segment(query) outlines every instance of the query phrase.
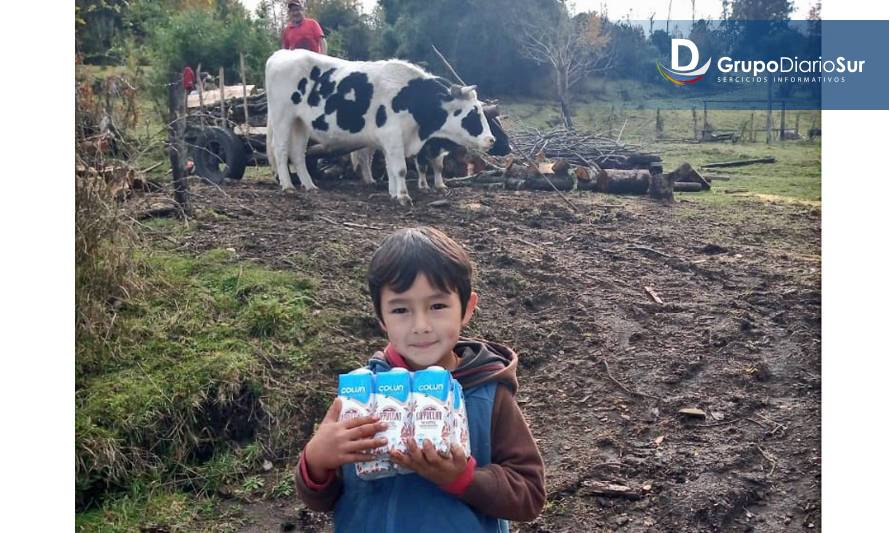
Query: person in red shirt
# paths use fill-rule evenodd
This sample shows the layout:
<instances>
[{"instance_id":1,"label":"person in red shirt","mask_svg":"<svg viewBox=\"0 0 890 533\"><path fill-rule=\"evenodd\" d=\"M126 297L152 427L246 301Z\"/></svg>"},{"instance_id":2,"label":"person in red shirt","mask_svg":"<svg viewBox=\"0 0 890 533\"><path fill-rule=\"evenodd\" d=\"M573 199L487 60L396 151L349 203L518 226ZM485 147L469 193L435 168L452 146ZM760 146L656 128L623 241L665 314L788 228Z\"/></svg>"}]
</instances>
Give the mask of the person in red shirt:
<instances>
[{"instance_id":1,"label":"person in red shirt","mask_svg":"<svg viewBox=\"0 0 890 533\"><path fill-rule=\"evenodd\" d=\"M317 53L327 54L327 47L322 28L316 20L304 16L304 6L302 0L290 0L288 6L289 22L282 32L282 49L307 49Z\"/></svg>"},{"instance_id":2,"label":"person in red shirt","mask_svg":"<svg viewBox=\"0 0 890 533\"><path fill-rule=\"evenodd\" d=\"M187 94L194 90L196 78L193 69L187 65L184 69L182 75L182 80L184 89Z\"/></svg>"}]
</instances>

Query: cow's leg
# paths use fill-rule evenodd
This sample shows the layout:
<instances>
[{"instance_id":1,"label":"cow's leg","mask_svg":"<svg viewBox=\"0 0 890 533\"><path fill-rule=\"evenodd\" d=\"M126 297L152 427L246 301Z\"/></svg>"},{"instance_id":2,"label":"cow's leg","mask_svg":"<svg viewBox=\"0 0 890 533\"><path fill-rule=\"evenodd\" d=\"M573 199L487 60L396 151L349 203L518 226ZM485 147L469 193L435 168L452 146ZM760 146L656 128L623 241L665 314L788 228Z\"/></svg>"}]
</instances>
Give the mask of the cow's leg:
<instances>
[{"instance_id":1,"label":"cow's leg","mask_svg":"<svg viewBox=\"0 0 890 533\"><path fill-rule=\"evenodd\" d=\"M417 171L418 181L418 190L426 190L429 188L426 177L426 173L422 168L418 158L415 156L415 166Z\"/></svg>"},{"instance_id":2,"label":"cow's leg","mask_svg":"<svg viewBox=\"0 0 890 533\"><path fill-rule=\"evenodd\" d=\"M269 168L271 169L273 178L278 182L277 167L274 146L274 138L271 120L271 113L269 113L269 117L267 117L267 133L266 144L267 148L266 152Z\"/></svg>"},{"instance_id":3,"label":"cow's leg","mask_svg":"<svg viewBox=\"0 0 890 533\"><path fill-rule=\"evenodd\" d=\"M267 151L269 152L270 164L274 163L280 185L284 191L294 191L294 186L291 180L288 164L288 157L290 149L292 130L296 125L292 117L286 117L282 120L275 121L273 125L274 134L271 140L267 139Z\"/></svg>"},{"instance_id":4,"label":"cow's leg","mask_svg":"<svg viewBox=\"0 0 890 533\"><path fill-rule=\"evenodd\" d=\"M369 185L375 183L373 176L371 167L374 150L373 148L367 148L355 151L350 154L351 161L354 169L358 169L362 178L362 182Z\"/></svg>"},{"instance_id":5,"label":"cow's leg","mask_svg":"<svg viewBox=\"0 0 890 533\"><path fill-rule=\"evenodd\" d=\"M401 205L406 205L413 202L407 191L406 180L406 172L407 172L404 148L400 143L395 143L383 148L386 164L389 183L389 189L391 197L398 200Z\"/></svg>"},{"instance_id":6,"label":"cow's leg","mask_svg":"<svg viewBox=\"0 0 890 533\"><path fill-rule=\"evenodd\" d=\"M291 130L289 150L290 159L294 162L295 168L303 189L309 192L317 191L318 187L313 182L308 170L306 163L306 152L309 140L308 132L304 124L296 122Z\"/></svg>"},{"instance_id":7,"label":"cow's leg","mask_svg":"<svg viewBox=\"0 0 890 533\"><path fill-rule=\"evenodd\" d=\"M435 188L439 191L445 191L447 188L443 178L444 159L448 154L448 152L444 152L432 160L431 165L433 169Z\"/></svg>"}]
</instances>

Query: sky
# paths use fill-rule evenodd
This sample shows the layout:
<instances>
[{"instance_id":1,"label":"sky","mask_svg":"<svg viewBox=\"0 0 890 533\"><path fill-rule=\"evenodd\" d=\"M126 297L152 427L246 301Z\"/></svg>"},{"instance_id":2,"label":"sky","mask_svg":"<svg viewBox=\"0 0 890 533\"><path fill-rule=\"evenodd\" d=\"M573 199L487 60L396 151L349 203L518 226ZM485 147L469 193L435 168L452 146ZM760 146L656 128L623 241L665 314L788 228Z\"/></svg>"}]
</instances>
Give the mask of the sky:
<instances>
[{"instance_id":1,"label":"sky","mask_svg":"<svg viewBox=\"0 0 890 533\"><path fill-rule=\"evenodd\" d=\"M675 20L689 20L692 16L692 0L686 0L586 0L574 0L576 11L601 11L605 5L611 20L623 19L630 15L630 20L639 20L648 19L653 12L656 20L665 20L668 16L668 5L671 4L670 19ZM721 0L695 0L695 12L696 18L710 18L716 20L721 17L722 5ZM797 19L805 19L810 7L816 0L793 0L795 10L790 17ZM360 0L366 12L370 12L377 3L377 0ZM241 0L252 12L259 0Z\"/></svg>"}]
</instances>

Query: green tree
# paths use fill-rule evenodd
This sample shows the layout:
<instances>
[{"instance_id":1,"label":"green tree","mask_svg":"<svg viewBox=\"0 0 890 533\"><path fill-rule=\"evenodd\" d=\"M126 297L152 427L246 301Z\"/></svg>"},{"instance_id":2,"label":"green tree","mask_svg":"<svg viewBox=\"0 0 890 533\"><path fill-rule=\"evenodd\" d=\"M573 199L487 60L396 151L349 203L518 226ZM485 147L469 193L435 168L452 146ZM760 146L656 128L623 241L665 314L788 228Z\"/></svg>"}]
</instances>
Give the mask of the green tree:
<instances>
[{"instance_id":1,"label":"green tree","mask_svg":"<svg viewBox=\"0 0 890 533\"><path fill-rule=\"evenodd\" d=\"M185 65L196 66L200 63L204 71L214 73L221 67L225 68L227 83L237 81L239 77L239 51L244 53L247 80L254 83L263 81L265 61L277 47L277 36L270 35L261 20L252 18L240 4L236 2L224 8L193 8L175 13L152 31L150 50L156 74L156 86L162 86L172 73L180 72Z\"/></svg>"},{"instance_id":2,"label":"green tree","mask_svg":"<svg viewBox=\"0 0 890 533\"><path fill-rule=\"evenodd\" d=\"M735 20L746 21L775 21L788 20L793 9L792 0L732 0L732 13L731 18Z\"/></svg>"}]
</instances>

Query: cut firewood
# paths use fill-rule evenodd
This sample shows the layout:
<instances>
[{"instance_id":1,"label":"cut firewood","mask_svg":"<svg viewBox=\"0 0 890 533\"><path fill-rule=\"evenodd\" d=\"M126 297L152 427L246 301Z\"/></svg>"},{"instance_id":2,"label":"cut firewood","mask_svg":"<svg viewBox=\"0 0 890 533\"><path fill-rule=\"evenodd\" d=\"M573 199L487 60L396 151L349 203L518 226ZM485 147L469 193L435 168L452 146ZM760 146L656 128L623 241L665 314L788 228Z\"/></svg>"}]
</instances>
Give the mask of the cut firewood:
<instances>
[{"instance_id":1,"label":"cut firewood","mask_svg":"<svg viewBox=\"0 0 890 533\"><path fill-rule=\"evenodd\" d=\"M649 192L650 197L654 199L666 202L673 202L674 180L674 176L670 173L664 174L658 173L652 175Z\"/></svg>"},{"instance_id":2,"label":"cut firewood","mask_svg":"<svg viewBox=\"0 0 890 533\"><path fill-rule=\"evenodd\" d=\"M676 186L681 183L696 183L700 184L700 189L708 190L710 189L710 185L706 179L686 161L675 170L672 173L675 177L675 191L681 191Z\"/></svg>"},{"instance_id":3,"label":"cut firewood","mask_svg":"<svg viewBox=\"0 0 890 533\"><path fill-rule=\"evenodd\" d=\"M710 163L702 165L701 168L720 168L744 166L749 165L763 163L770 164L776 162L776 158L771 156L770 157L754 159Z\"/></svg>"},{"instance_id":4,"label":"cut firewood","mask_svg":"<svg viewBox=\"0 0 890 533\"><path fill-rule=\"evenodd\" d=\"M548 162L540 162L537 167L537 171L541 174L545 174L552 175L554 174L554 163Z\"/></svg>"},{"instance_id":5,"label":"cut firewood","mask_svg":"<svg viewBox=\"0 0 890 533\"><path fill-rule=\"evenodd\" d=\"M702 185L699 183L683 182L675 182L673 190L676 192L700 192L702 189Z\"/></svg>"},{"instance_id":6,"label":"cut firewood","mask_svg":"<svg viewBox=\"0 0 890 533\"><path fill-rule=\"evenodd\" d=\"M558 176L567 176L569 171L570 165L566 160L560 160L555 162L552 166L553 173Z\"/></svg>"},{"instance_id":7,"label":"cut firewood","mask_svg":"<svg viewBox=\"0 0 890 533\"><path fill-rule=\"evenodd\" d=\"M583 167L576 167L574 172L575 176L579 181L586 182L591 182L591 176L590 172L587 168Z\"/></svg>"},{"instance_id":8,"label":"cut firewood","mask_svg":"<svg viewBox=\"0 0 890 533\"><path fill-rule=\"evenodd\" d=\"M703 410L696 408L684 408L677 411L682 415L694 418L706 418L706 414Z\"/></svg>"},{"instance_id":9,"label":"cut firewood","mask_svg":"<svg viewBox=\"0 0 890 533\"><path fill-rule=\"evenodd\" d=\"M717 181L729 181L731 180L731 176L726 175L708 174L702 174L703 177L708 180Z\"/></svg>"},{"instance_id":10,"label":"cut firewood","mask_svg":"<svg viewBox=\"0 0 890 533\"><path fill-rule=\"evenodd\" d=\"M603 169L597 179L597 188L600 192L618 194L638 194L642 195L648 192L650 184L651 176L648 170L642 169L627 170L609 169Z\"/></svg>"},{"instance_id":11,"label":"cut firewood","mask_svg":"<svg viewBox=\"0 0 890 533\"><path fill-rule=\"evenodd\" d=\"M216 89L203 91L203 106L209 106L217 103L220 101L222 94L225 94L225 101L234 100L245 92L249 95L256 93L256 85L248 85L244 86L240 85L225 86L224 90ZM198 108L202 105L198 94L188 95L187 102L188 109Z\"/></svg>"}]
</instances>

